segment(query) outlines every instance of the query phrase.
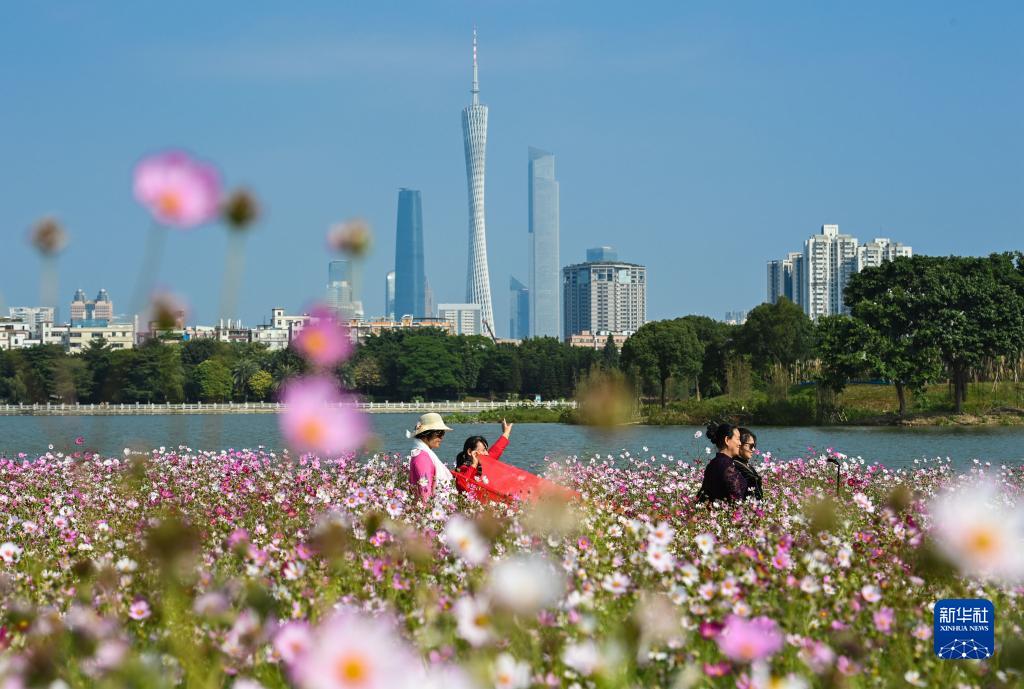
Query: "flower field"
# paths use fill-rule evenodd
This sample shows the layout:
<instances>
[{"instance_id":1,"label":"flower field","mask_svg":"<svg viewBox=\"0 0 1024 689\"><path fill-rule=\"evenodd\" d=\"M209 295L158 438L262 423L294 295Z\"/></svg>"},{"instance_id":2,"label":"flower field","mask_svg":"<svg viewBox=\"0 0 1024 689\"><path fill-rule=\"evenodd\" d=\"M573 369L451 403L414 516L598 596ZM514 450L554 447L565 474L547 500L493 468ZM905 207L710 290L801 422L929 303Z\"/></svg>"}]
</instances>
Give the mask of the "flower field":
<instances>
[{"instance_id":1,"label":"flower field","mask_svg":"<svg viewBox=\"0 0 1024 689\"><path fill-rule=\"evenodd\" d=\"M549 474L583 493L580 504L483 507L457 494L442 495L424 507L409 495L407 458L384 454L360 461L254 450L210 452L166 448L118 458L61 454L0 461L0 687L11 687L499 687L1018 687L1024 651L1021 644L1022 468L977 465L959 476L944 461L924 462L912 471L891 471L832 453L785 461L760 457L766 500L710 509L693 503L704 461L625 454L549 464ZM933 654L931 605L940 598L992 599L997 620L996 655L984 660L942 661ZM842 466L841 494L836 500L835 461Z\"/></svg>"}]
</instances>

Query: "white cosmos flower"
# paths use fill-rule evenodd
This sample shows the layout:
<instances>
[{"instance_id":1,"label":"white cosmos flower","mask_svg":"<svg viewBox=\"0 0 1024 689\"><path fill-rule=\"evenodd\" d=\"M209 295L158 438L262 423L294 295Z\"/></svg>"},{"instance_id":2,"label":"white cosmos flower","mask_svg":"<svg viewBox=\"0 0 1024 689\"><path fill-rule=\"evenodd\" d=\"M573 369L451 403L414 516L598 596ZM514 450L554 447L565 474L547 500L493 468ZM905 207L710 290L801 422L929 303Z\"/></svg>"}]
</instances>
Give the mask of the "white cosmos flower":
<instances>
[{"instance_id":1,"label":"white cosmos flower","mask_svg":"<svg viewBox=\"0 0 1024 689\"><path fill-rule=\"evenodd\" d=\"M456 601L454 608L457 624L458 634L473 646L477 647L485 645L493 639L489 606L486 601L468 596Z\"/></svg>"},{"instance_id":2,"label":"white cosmos flower","mask_svg":"<svg viewBox=\"0 0 1024 689\"><path fill-rule=\"evenodd\" d=\"M700 533L695 539L697 545L701 552L705 554L710 553L714 546L715 542L714 536L709 533Z\"/></svg>"},{"instance_id":3,"label":"white cosmos flower","mask_svg":"<svg viewBox=\"0 0 1024 689\"><path fill-rule=\"evenodd\" d=\"M667 522L663 521L655 526L649 525L648 539L649 543L658 546L667 546L672 540L674 536L674 531Z\"/></svg>"},{"instance_id":4,"label":"white cosmos flower","mask_svg":"<svg viewBox=\"0 0 1024 689\"><path fill-rule=\"evenodd\" d=\"M522 614L530 614L555 604L564 593L565 583L564 575L547 557L537 554L513 555L497 562L490 573L488 589L494 602L503 607Z\"/></svg>"},{"instance_id":5,"label":"white cosmos flower","mask_svg":"<svg viewBox=\"0 0 1024 689\"><path fill-rule=\"evenodd\" d=\"M5 542L0 545L0 558L6 563L10 563L17 562L22 552L22 548L11 542Z\"/></svg>"},{"instance_id":6,"label":"white cosmos flower","mask_svg":"<svg viewBox=\"0 0 1024 689\"><path fill-rule=\"evenodd\" d=\"M297 684L304 689L396 689L418 687L422 665L390 625L382 620L369 618L349 610L344 610L319 626L302 661L295 666Z\"/></svg>"},{"instance_id":7,"label":"white cosmos flower","mask_svg":"<svg viewBox=\"0 0 1024 689\"><path fill-rule=\"evenodd\" d=\"M865 601L870 603L874 603L881 600L882 596L878 588L873 585L864 585L861 590L861 594Z\"/></svg>"},{"instance_id":8,"label":"white cosmos flower","mask_svg":"<svg viewBox=\"0 0 1024 689\"><path fill-rule=\"evenodd\" d=\"M449 548L458 554L463 560L472 565L481 565L489 558L490 548L486 540L480 535L473 522L459 514L455 514L448 522L444 531L444 539Z\"/></svg>"},{"instance_id":9,"label":"white cosmos flower","mask_svg":"<svg viewBox=\"0 0 1024 689\"><path fill-rule=\"evenodd\" d=\"M616 595L621 595L627 591L631 582L630 577L619 572L615 572L605 576L602 583L602 587L606 590Z\"/></svg>"},{"instance_id":10,"label":"white cosmos flower","mask_svg":"<svg viewBox=\"0 0 1024 689\"><path fill-rule=\"evenodd\" d=\"M530 667L527 663L518 661L508 653L503 653L495 660L494 671L494 681L496 689L524 689L530 685Z\"/></svg>"},{"instance_id":11,"label":"white cosmos flower","mask_svg":"<svg viewBox=\"0 0 1024 689\"><path fill-rule=\"evenodd\" d=\"M648 548L647 555L647 561L656 571L664 573L671 570L675 565L675 559L673 555L665 549L661 547L652 546Z\"/></svg>"},{"instance_id":12,"label":"white cosmos flower","mask_svg":"<svg viewBox=\"0 0 1024 689\"><path fill-rule=\"evenodd\" d=\"M982 483L956 491L943 494L932 501L930 511L934 521L933 536L938 546L966 575L1015 582L1024 578L1024 506L1009 504L994 484Z\"/></svg>"},{"instance_id":13,"label":"white cosmos flower","mask_svg":"<svg viewBox=\"0 0 1024 689\"><path fill-rule=\"evenodd\" d=\"M601 654L596 644L592 641L588 640L566 646L562 654L562 659L565 664L585 677L593 674L601 665Z\"/></svg>"}]
</instances>

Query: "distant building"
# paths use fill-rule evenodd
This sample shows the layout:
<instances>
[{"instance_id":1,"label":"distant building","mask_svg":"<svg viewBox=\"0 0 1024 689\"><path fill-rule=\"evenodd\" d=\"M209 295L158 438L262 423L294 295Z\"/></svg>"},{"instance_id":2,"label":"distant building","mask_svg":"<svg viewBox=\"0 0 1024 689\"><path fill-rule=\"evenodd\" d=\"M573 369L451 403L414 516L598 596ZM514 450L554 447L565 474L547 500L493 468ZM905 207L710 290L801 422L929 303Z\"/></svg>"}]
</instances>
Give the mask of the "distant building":
<instances>
[{"instance_id":1,"label":"distant building","mask_svg":"<svg viewBox=\"0 0 1024 689\"><path fill-rule=\"evenodd\" d=\"M421 191L403 188L399 192L396 228L395 279L395 315L410 315L416 318L428 315L426 300L426 280L424 262L424 248Z\"/></svg>"},{"instance_id":2,"label":"distant building","mask_svg":"<svg viewBox=\"0 0 1024 689\"><path fill-rule=\"evenodd\" d=\"M747 318L747 311L726 311L724 317L723 322L732 325L741 325L745 323Z\"/></svg>"},{"instance_id":3,"label":"distant building","mask_svg":"<svg viewBox=\"0 0 1024 689\"><path fill-rule=\"evenodd\" d=\"M604 262L614 262L618 260L618 252L612 247L606 246L591 248L586 250L586 261L591 263Z\"/></svg>"},{"instance_id":4,"label":"distant building","mask_svg":"<svg viewBox=\"0 0 1024 689\"><path fill-rule=\"evenodd\" d=\"M71 325L76 327L83 326L102 327L108 325L113 319L113 304L106 290L100 289L95 299L91 301L87 300L83 291L79 289L75 292L70 306L71 318Z\"/></svg>"},{"instance_id":5,"label":"distant building","mask_svg":"<svg viewBox=\"0 0 1024 689\"><path fill-rule=\"evenodd\" d=\"M553 154L530 146L528 154L528 229L530 242L529 251L529 336L534 337L548 336L558 337L560 333L560 298L559 225L559 184L555 177L555 158Z\"/></svg>"},{"instance_id":6,"label":"distant building","mask_svg":"<svg viewBox=\"0 0 1024 689\"><path fill-rule=\"evenodd\" d=\"M348 260L335 260L328 263L327 306L341 320L362 316L362 303L356 299L352 262Z\"/></svg>"},{"instance_id":7,"label":"distant building","mask_svg":"<svg viewBox=\"0 0 1024 689\"><path fill-rule=\"evenodd\" d=\"M439 329L450 335L454 334L454 328L452 323L444 319L436 318L425 318L415 319L410 316L405 316L397 320L391 319L351 320L348 325L352 340L361 341L371 336L379 335L385 331L406 330L413 330L427 328L434 328Z\"/></svg>"},{"instance_id":8,"label":"distant building","mask_svg":"<svg viewBox=\"0 0 1024 689\"><path fill-rule=\"evenodd\" d=\"M40 328L43 323L56 323L56 309L52 307L34 306L30 307L26 306L19 306L17 307L9 307L9 317L24 322L34 335L38 335Z\"/></svg>"},{"instance_id":9,"label":"distant building","mask_svg":"<svg viewBox=\"0 0 1024 689\"><path fill-rule=\"evenodd\" d=\"M616 333L583 331L583 332L571 335L568 341L571 346L589 348L597 350L602 350L605 346L610 333L616 346L620 351L625 342L632 333Z\"/></svg>"},{"instance_id":10,"label":"distant building","mask_svg":"<svg viewBox=\"0 0 1024 689\"><path fill-rule=\"evenodd\" d=\"M591 261L562 268L563 288L563 308L564 340L569 341L572 335L586 331L595 332L632 333L639 329L646 321L646 295L647 275L646 266L613 260ZM614 255L610 250L601 252L602 257ZM598 256L588 252L588 256Z\"/></svg>"},{"instance_id":11,"label":"distant building","mask_svg":"<svg viewBox=\"0 0 1024 689\"><path fill-rule=\"evenodd\" d=\"M453 333L459 335L485 335L482 323L482 312L480 304L456 303L454 304L439 304L437 308L437 317L452 324Z\"/></svg>"},{"instance_id":12,"label":"distant building","mask_svg":"<svg viewBox=\"0 0 1024 689\"><path fill-rule=\"evenodd\" d=\"M396 274L393 269L386 274L385 299L385 317L393 320L395 317L395 284Z\"/></svg>"},{"instance_id":13,"label":"distant building","mask_svg":"<svg viewBox=\"0 0 1024 689\"><path fill-rule=\"evenodd\" d=\"M109 325L86 325L70 327L62 333L64 349L71 354L78 353L88 348L91 342L104 341L107 347L114 350L125 349L132 349L135 344L135 328L133 324L111 324Z\"/></svg>"},{"instance_id":14,"label":"distant building","mask_svg":"<svg viewBox=\"0 0 1024 689\"><path fill-rule=\"evenodd\" d=\"M529 288L514 277L510 276L509 286L510 290L510 315L509 338L520 341L529 337L530 307Z\"/></svg>"},{"instance_id":15,"label":"distant building","mask_svg":"<svg viewBox=\"0 0 1024 689\"><path fill-rule=\"evenodd\" d=\"M813 319L828 315L849 314L849 309L843 301L844 291L851 277L864 268L880 266L884 262L901 256L912 257L912 248L886 238L878 238L861 246L855 236L840 233L838 225L822 225L820 234L813 235L806 241L802 252L790 252L785 259L767 261L767 301L772 304L784 297L801 307L806 314Z\"/></svg>"},{"instance_id":16,"label":"distant building","mask_svg":"<svg viewBox=\"0 0 1024 689\"><path fill-rule=\"evenodd\" d=\"M0 317L0 350L4 350L21 349L30 346L26 343L32 338L32 331L27 323L20 318L6 317Z\"/></svg>"}]
</instances>

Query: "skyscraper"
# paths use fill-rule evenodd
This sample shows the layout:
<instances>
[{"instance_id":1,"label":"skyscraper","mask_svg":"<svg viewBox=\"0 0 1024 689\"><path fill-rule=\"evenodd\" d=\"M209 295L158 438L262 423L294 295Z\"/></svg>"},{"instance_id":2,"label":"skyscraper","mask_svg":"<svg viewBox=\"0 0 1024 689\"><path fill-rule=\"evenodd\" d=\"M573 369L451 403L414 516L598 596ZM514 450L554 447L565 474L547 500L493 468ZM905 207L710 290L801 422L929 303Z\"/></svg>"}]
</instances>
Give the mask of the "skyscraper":
<instances>
[{"instance_id":1,"label":"skyscraper","mask_svg":"<svg viewBox=\"0 0 1024 689\"><path fill-rule=\"evenodd\" d=\"M389 320L394 320L395 316L395 271L393 270L386 274L385 312L385 318Z\"/></svg>"},{"instance_id":2,"label":"skyscraper","mask_svg":"<svg viewBox=\"0 0 1024 689\"><path fill-rule=\"evenodd\" d=\"M426 308L426 282L424 264L424 252L421 196L419 190L401 188L399 192L396 231L395 282L394 311L397 318L408 315L418 318L430 315Z\"/></svg>"},{"instance_id":3,"label":"skyscraper","mask_svg":"<svg viewBox=\"0 0 1024 689\"><path fill-rule=\"evenodd\" d=\"M510 294L510 319L509 338L520 340L529 337L529 320L530 306L529 289L521 282L511 275L509 284Z\"/></svg>"},{"instance_id":4,"label":"skyscraper","mask_svg":"<svg viewBox=\"0 0 1024 689\"><path fill-rule=\"evenodd\" d=\"M476 29L473 34L473 57L472 104L462 110L462 125L466 163L469 207L469 242L466 301L481 305L481 316L486 331L493 332L494 325L487 258L485 219L485 164L488 108L479 102L479 92Z\"/></svg>"},{"instance_id":5,"label":"skyscraper","mask_svg":"<svg viewBox=\"0 0 1024 689\"><path fill-rule=\"evenodd\" d=\"M567 266L562 269L564 316L564 339L569 342L571 336L587 331L592 333L609 332L615 333L636 332L646 321L646 267L613 259L594 261Z\"/></svg>"},{"instance_id":6,"label":"skyscraper","mask_svg":"<svg viewBox=\"0 0 1024 689\"><path fill-rule=\"evenodd\" d=\"M559 185L555 177L555 158L553 154L530 146L528 153L528 210L529 260L530 337L549 336L558 337L560 332L559 198Z\"/></svg>"},{"instance_id":7,"label":"skyscraper","mask_svg":"<svg viewBox=\"0 0 1024 689\"><path fill-rule=\"evenodd\" d=\"M361 308L355 297L354 282L352 272L352 263L348 260L335 260L329 262L327 293L327 305L339 319L345 320L359 316Z\"/></svg>"}]
</instances>

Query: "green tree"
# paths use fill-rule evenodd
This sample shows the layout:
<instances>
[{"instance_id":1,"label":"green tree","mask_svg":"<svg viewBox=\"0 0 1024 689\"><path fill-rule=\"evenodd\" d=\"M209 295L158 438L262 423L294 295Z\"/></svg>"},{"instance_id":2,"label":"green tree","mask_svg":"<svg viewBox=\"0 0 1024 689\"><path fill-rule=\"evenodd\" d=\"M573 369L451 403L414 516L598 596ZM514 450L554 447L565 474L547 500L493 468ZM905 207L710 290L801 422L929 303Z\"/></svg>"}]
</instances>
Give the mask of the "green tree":
<instances>
[{"instance_id":1,"label":"green tree","mask_svg":"<svg viewBox=\"0 0 1024 689\"><path fill-rule=\"evenodd\" d=\"M233 387L233 382L230 369L217 358L205 360L196 367L196 377L200 390L201 399L205 402L222 402L230 399Z\"/></svg>"},{"instance_id":2,"label":"green tree","mask_svg":"<svg viewBox=\"0 0 1024 689\"><path fill-rule=\"evenodd\" d=\"M428 335L411 335L403 339L397 364L400 377L399 391L406 400L415 397L436 399L453 396L459 383L456 373L458 362L442 338Z\"/></svg>"},{"instance_id":3,"label":"green tree","mask_svg":"<svg viewBox=\"0 0 1024 689\"><path fill-rule=\"evenodd\" d=\"M490 339L482 336L461 336L449 337L445 340L449 350L457 360L456 381L457 392L462 395L476 389L480 373L489 350L493 349L494 345Z\"/></svg>"},{"instance_id":4,"label":"green tree","mask_svg":"<svg viewBox=\"0 0 1024 689\"><path fill-rule=\"evenodd\" d=\"M244 401L248 401L249 389L248 384L250 380L257 372L261 370L256 362L252 358L244 357L236 360L232 366L231 371L235 394L241 396Z\"/></svg>"},{"instance_id":5,"label":"green tree","mask_svg":"<svg viewBox=\"0 0 1024 689\"><path fill-rule=\"evenodd\" d=\"M541 395L543 399L561 398L572 394L573 386L569 347L554 337L540 337L524 339L519 348L523 392L530 396Z\"/></svg>"},{"instance_id":6,"label":"green tree","mask_svg":"<svg viewBox=\"0 0 1024 689\"><path fill-rule=\"evenodd\" d=\"M622 364L627 370L635 366L644 377L656 379L660 386L660 403L663 408L666 403L666 390L669 379L673 377L685 380L692 380L700 374L705 349L698 339L694 327L682 319L650 322L644 325L633 335L627 339L622 352Z\"/></svg>"},{"instance_id":7,"label":"green tree","mask_svg":"<svg viewBox=\"0 0 1024 689\"><path fill-rule=\"evenodd\" d=\"M697 379L696 396L699 401L703 397L711 397L723 394L727 386L727 362L730 352L730 342L733 332L738 327L703 316L691 315L681 318L693 327L698 339L704 347L701 371Z\"/></svg>"},{"instance_id":8,"label":"green tree","mask_svg":"<svg viewBox=\"0 0 1024 689\"><path fill-rule=\"evenodd\" d=\"M620 353L618 348L615 343L613 335L609 333L604 344L601 355L601 364L604 369L610 370L619 368Z\"/></svg>"},{"instance_id":9,"label":"green tree","mask_svg":"<svg viewBox=\"0 0 1024 689\"><path fill-rule=\"evenodd\" d=\"M499 396L506 397L511 393L520 391L522 384L522 374L518 349L514 344L502 343L488 350L478 382L478 389L489 397Z\"/></svg>"},{"instance_id":10,"label":"green tree","mask_svg":"<svg viewBox=\"0 0 1024 689\"><path fill-rule=\"evenodd\" d=\"M801 308L784 298L780 298L775 304L762 304L754 308L747 316L747 320L738 330L734 339L735 347L738 353L748 355L755 370L765 379L772 375L773 370L781 370L789 380L798 372L798 367L812 358L815 352L815 333L813 324Z\"/></svg>"},{"instance_id":11,"label":"green tree","mask_svg":"<svg viewBox=\"0 0 1024 689\"><path fill-rule=\"evenodd\" d=\"M247 384L250 391L256 400L260 401L264 401L273 388L274 382L273 376L267 371L260 369L255 372L249 379Z\"/></svg>"},{"instance_id":12,"label":"green tree","mask_svg":"<svg viewBox=\"0 0 1024 689\"><path fill-rule=\"evenodd\" d=\"M81 391L80 397L84 402L97 403L113 400L115 392L113 388L114 381L112 374L112 351L104 338L90 340L79 356L85 364L89 379L88 390Z\"/></svg>"},{"instance_id":13,"label":"green tree","mask_svg":"<svg viewBox=\"0 0 1024 689\"><path fill-rule=\"evenodd\" d=\"M819 362L818 383L835 394L841 393L848 383L859 376L870 375L878 370L875 354L878 348L873 341L875 335L866 324L849 316L839 315L822 317L816 323Z\"/></svg>"}]
</instances>

